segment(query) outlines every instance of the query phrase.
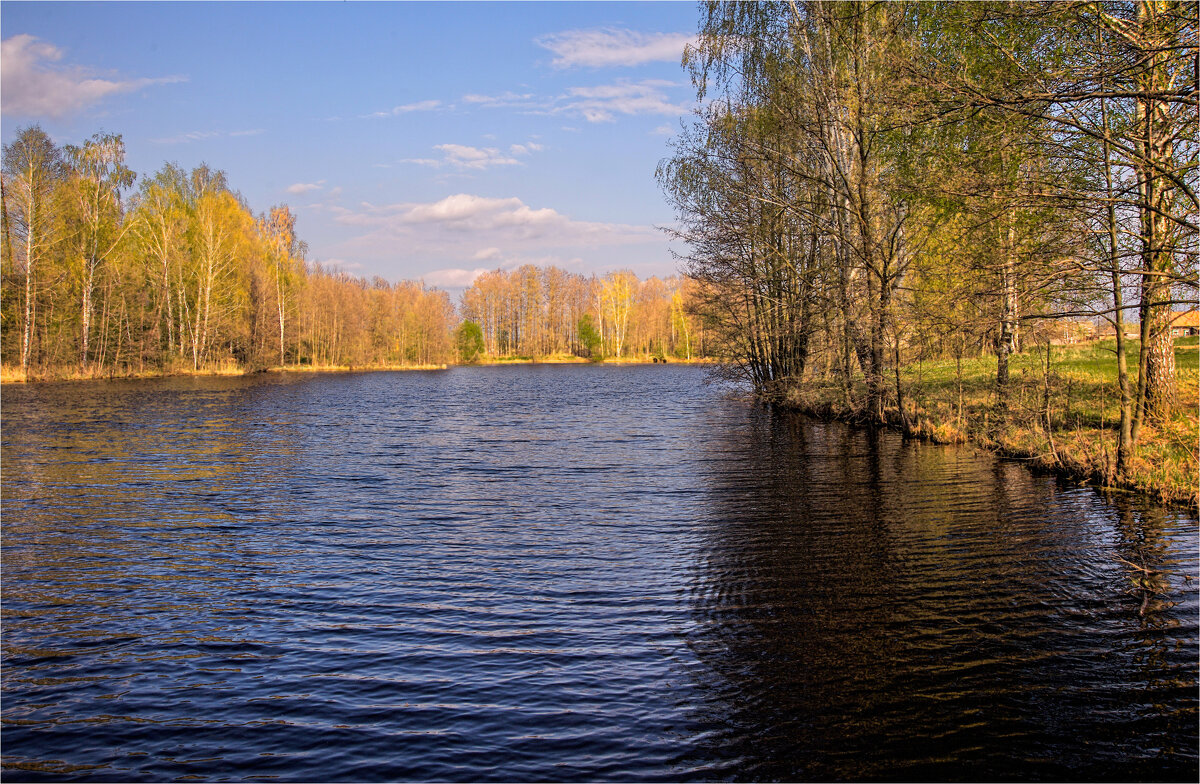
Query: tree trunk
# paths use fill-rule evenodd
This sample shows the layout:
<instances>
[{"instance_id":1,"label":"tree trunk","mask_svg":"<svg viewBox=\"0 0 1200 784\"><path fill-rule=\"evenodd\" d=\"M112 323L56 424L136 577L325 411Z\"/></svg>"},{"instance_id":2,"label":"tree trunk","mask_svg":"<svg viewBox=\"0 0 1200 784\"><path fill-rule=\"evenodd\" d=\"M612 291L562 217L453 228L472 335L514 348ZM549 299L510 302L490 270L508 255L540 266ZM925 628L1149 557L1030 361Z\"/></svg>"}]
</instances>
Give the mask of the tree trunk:
<instances>
[{"instance_id":1,"label":"tree trunk","mask_svg":"<svg viewBox=\"0 0 1200 784\"><path fill-rule=\"evenodd\" d=\"M1115 474L1119 480L1127 474L1133 453L1132 424L1132 395L1127 364L1125 333L1124 306L1115 199L1113 184L1111 153L1108 137L1109 127L1106 101L1101 99L1101 109L1104 132L1102 139L1103 147L1106 195L1108 199L1106 211L1106 221L1116 336L1116 355L1119 393L1119 425Z\"/></svg>"},{"instance_id":2,"label":"tree trunk","mask_svg":"<svg viewBox=\"0 0 1200 784\"><path fill-rule=\"evenodd\" d=\"M285 365L285 307L282 283L277 274L276 286L279 332L279 348L280 366Z\"/></svg>"},{"instance_id":3,"label":"tree trunk","mask_svg":"<svg viewBox=\"0 0 1200 784\"><path fill-rule=\"evenodd\" d=\"M84 278L81 305L81 367L85 372L88 368L89 354L89 340L91 324L92 306L92 298L95 266L93 260L84 258Z\"/></svg>"},{"instance_id":4,"label":"tree trunk","mask_svg":"<svg viewBox=\"0 0 1200 784\"><path fill-rule=\"evenodd\" d=\"M26 254L24 318L22 340L21 365L23 375L28 368L31 342L33 318L33 287L35 263L34 246L33 211L32 203L29 210L31 214L26 216Z\"/></svg>"},{"instance_id":5,"label":"tree trunk","mask_svg":"<svg viewBox=\"0 0 1200 784\"><path fill-rule=\"evenodd\" d=\"M1168 86L1158 27L1162 3L1158 0L1139 0L1137 7L1137 17L1144 41L1146 64L1138 80L1137 117L1141 131L1139 177L1143 267L1142 290L1142 352L1144 356L1140 413L1145 418L1161 419L1167 416L1175 404L1175 367L1173 339L1169 331L1171 287L1166 277L1174 270L1169 216L1172 189L1168 179L1161 174L1170 169L1173 150L1173 137L1165 103L1153 96Z\"/></svg>"}]
</instances>

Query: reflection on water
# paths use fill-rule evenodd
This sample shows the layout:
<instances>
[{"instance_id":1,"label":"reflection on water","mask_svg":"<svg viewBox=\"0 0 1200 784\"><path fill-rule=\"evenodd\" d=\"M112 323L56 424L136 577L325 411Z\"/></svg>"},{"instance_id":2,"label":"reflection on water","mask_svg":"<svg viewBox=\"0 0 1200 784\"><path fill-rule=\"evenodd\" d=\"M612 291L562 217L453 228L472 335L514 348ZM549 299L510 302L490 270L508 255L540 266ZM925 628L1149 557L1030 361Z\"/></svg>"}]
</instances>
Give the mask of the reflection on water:
<instances>
[{"instance_id":1,"label":"reflection on water","mask_svg":"<svg viewBox=\"0 0 1200 784\"><path fill-rule=\"evenodd\" d=\"M964 449L905 442L896 436L804 421L724 397L692 367L529 366L424 373L188 379L5 387L3 438L3 750L6 780L314 779L329 780L1030 779L1193 779L1197 771L1197 522L1185 515L1076 488Z\"/></svg>"},{"instance_id":2,"label":"reflection on water","mask_svg":"<svg viewBox=\"0 0 1200 784\"><path fill-rule=\"evenodd\" d=\"M687 635L703 700L696 719L707 727L707 747L721 749L736 777L775 780L865 778L901 780L1048 778L1084 779L1191 778L1196 772L1196 655L1195 524L1159 509L1101 505L1094 494L964 450L905 442L901 437L747 411L744 429L731 428L709 479L712 526L693 588L695 625ZM1143 593L1130 597L1131 560L1153 574L1154 605L1139 616Z\"/></svg>"}]
</instances>

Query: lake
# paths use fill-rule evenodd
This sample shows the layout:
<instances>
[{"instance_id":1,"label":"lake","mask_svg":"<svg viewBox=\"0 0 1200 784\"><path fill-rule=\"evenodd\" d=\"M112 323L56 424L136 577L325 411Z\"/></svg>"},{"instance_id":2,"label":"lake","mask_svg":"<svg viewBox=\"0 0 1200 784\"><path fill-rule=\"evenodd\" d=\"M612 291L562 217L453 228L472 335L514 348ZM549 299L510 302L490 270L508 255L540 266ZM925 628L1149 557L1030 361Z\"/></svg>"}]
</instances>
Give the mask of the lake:
<instances>
[{"instance_id":1,"label":"lake","mask_svg":"<svg viewBox=\"0 0 1200 784\"><path fill-rule=\"evenodd\" d=\"M1197 772L1197 520L1189 514L1073 485L966 448L939 446L771 411L705 382L704 370L685 366L526 365L451 369L438 372L266 375L6 386L3 390L3 759L6 780L695 780L966 779L1195 780Z\"/></svg>"}]
</instances>

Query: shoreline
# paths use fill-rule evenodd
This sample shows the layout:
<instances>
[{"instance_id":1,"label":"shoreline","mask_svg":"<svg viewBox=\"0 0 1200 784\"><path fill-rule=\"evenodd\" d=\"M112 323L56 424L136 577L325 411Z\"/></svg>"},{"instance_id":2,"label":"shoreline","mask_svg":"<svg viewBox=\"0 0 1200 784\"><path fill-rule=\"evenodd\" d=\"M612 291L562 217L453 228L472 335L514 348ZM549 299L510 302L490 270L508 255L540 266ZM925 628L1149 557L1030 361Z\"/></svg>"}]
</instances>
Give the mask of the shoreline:
<instances>
[{"instance_id":1,"label":"shoreline","mask_svg":"<svg viewBox=\"0 0 1200 784\"><path fill-rule=\"evenodd\" d=\"M759 398L765 404L819 421L843 423L858 427L884 429L934 444L970 446L1002 459L1018 461L1036 472L1050 474L1108 493L1133 493L1165 505L1200 511L1200 494L1195 467L1176 455L1180 436L1178 423L1164 423L1157 428L1147 425L1137 453L1124 477L1115 474L1116 436L1108 426L1052 430L1048 435L1044 428L1013 422L989 426L987 412L981 419L940 416L935 406L919 406L907 399L903 417L894 405L884 409L885 422L873 423L860 410L827 399L812 399L802 390L791 389L774 399ZM1183 440L1196 432L1182 433Z\"/></svg>"},{"instance_id":2,"label":"shoreline","mask_svg":"<svg viewBox=\"0 0 1200 784\"><path fill-rule=\"evenodd\" d=\"M60 382L93 381L140 380L181 377L247 376L270 373L335 373L389 371L417 371L444 370L451 366L446 364L424 365L367 365L361 366L339 365L310 365L280 366L253 369L232 365L212 366L199 369L104 371L82 373L77 370L56 372L50 371L25 376L19 369L7 368L0 369L0 384L34 384Z\"/></svg>"},{"instance_id":3,"label":"shoreline","mask_svg":"<svg viewBox=\"0 0 1200 784\"><path fill-rule=\"evenodd\" d=\"M456 367L515 365L562 364L630 365L641 364L694 365L708 365L715 364L716 360L705 358L682 359L673 357L665 360L657 360L653 357L645 356L614 358L606 358L598 362L583 357L555 355L540 357L503 357L483 360L472 363L451 363Z\"/></svg>"},{"instance_id":4,"label":"shoreline","mask_svg":"<svg viewBox=\"0 0 1200 784\"><path fill-rule=\"evenodd\" d=\"M331 373L447 370L452 367L477 367L510 365L571 364L627 365L642 364L711 365L715 360L694 358L690 360L671 358L664 363L656 363L652 357L631 357L607 359L597 363L582 357L549 356L545 357L505 357L485 360L473 363L444 363L421 365L396 364L346 365L294 365L259 368L247 368L232 364L218 365L197 369L184 368L167 370L152 369L116 371L108 369L84 373L76 369L44 370L25 375L18 368L0 367L0 384L31 384L57 382L156 379L174 377L245 376L267 373Z\"/></svg>"},{"instance_id":5,"label":"shoreline","mask_svg":"<svg viewBox=\"0 0 1200 784\"><path fill-rule=\"evenodd\" d=\"M762 400L767 404L787 412L822 422L836 422L858 428L884 430L898 433L905 437L936 445L955 446L968 446L1002 459L1019 461L1038 472L1052 474L1106 492L1132 492L1146 495L1161 503L1195 505L1194 500L1183 499L1170 494L1164 495L1156 489L1138 486L1132 483L1119 483L1104 476L1088 463L1060 450L1054 455L1049 455L1026 448L1020 448L994 439L962 434L946 423L933 423L931 419L921 418L915 424L907 420L901 421L896 409L886 409L884 423L873 423L855 410L800 406L792 403Z\"/></svg>"}]
</instances>

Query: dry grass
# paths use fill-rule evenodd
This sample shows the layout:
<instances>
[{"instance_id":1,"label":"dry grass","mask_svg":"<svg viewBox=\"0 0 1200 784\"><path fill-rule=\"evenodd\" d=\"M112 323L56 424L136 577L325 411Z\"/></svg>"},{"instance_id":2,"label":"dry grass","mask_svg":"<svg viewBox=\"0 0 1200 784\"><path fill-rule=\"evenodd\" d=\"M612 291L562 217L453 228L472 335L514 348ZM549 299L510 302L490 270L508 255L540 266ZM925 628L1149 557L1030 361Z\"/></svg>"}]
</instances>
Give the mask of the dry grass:
<instances>
[{"instance_id":1,"label":"dry grass","mask_svg":"<svg viewBox=\"0 0 1200 784\"><path fill-rule=\"evenodd\" d=\"M21 383L25 382L160 378L178 376L238 376L247 375L257 372L322 373L377 371L442 370L447 369L447 364L421 365L395 365L387 364L365 365L297 365L279 366L257 370L242 366L230 359L222 362L209 364L199 369L183 366L162 369L112 368L96 369L85 372L76 367L37 369L26 375L18 368L6 366L0 368L0 383Z\"/></svg>"},{"instance_id":2,"label":"dry grass","mask_svg":"<svg viewBox=\"0 0 1200 784\"><path fill-rule=\"evenodd\" d=\"M570 354L556 354L539 356L519 356L511 355L481 360L473 364L480 365L541 364L591 364L591 359ZM656 361L652 356L637 355L624 357L606 356L600 361L604 364L652 364ZM713 363L711 359L703 358L684 359L672 357L667 357L666 364L704 365Z\"/></svg>"},{"instance_id":3,"label":"dry grass","mask_svg":"<svg viewBox=\"0 0 1200 784\"><path fill-rule=\"evenodd\" d=\"M509 355L482 359L472 364L484 366L494 365L543 364L585 364L589 362L588 358L579 357L569 354L556 354L543 356L531 356Z\"/></svg>"},{"instance_id":4,"label":"dry grass","mask_svg":"<svg viewBox=\"0 0 1200 784\"><path fill-rule=\"evenodd\" d=\"M369 365L298 365L278 366L267 369L263 372L314 373L370 372L382 371L445 370L449 366L444 364L371 364Z\"/></svg>"}]
</instances>

